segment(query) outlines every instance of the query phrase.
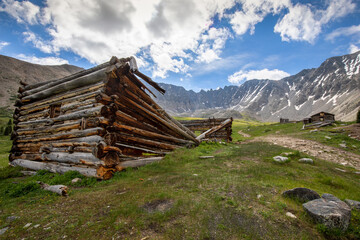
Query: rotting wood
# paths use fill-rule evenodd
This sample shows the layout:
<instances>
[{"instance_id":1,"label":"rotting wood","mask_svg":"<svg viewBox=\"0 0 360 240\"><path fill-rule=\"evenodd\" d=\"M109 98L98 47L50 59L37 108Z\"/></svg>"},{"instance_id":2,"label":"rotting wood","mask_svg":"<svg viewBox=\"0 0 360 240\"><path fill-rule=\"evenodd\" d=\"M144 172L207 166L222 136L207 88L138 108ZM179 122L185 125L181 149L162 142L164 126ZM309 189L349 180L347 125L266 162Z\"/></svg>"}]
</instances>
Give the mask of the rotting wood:
<instances>
[{"instance_id":1,"label":"rotting wood","mask_svg":"<svg viewBox=\"0 0 360 240\"><path fill-rule=\"evenodd\" d=\"M85 176L92 177L98 177L97 173L95 168L86 167L88 168L83 167L63 166L58 164L52 163L40 162L23 159L16 159L11 162L11 165L15 166L19 166L30 169L35 170L45 170L56 173L60 173L62 174L69 171L77 171L81 174Z\"/></svg>"},{"instance_id":2,"label":"rotting wood","mask_svg":"<svg viewBox=\"0 0 360 240\"><path fill-rule=\"evenodd\" d=\"M68 132L51 135L47 136L33 137L28 137L16 140L17 143L25 143L32 142L30 143L44 141L58 140L63 139L78 138L90 136L95 135L101 136L104 132L104 128L95 127L97 128L94 128L83 130Z\"/></svg>"},{"instance_id":3,"label":"rotting wood","mask_svg":"<svg viewBox=\"0 0 360 240\"><path fill-rule=\"evenodd\" d=\"M150 163L161 161L164 158L162 157L151 157L149 158L144 158L136 160L134 160L124 161L117 165L117 167L118 169L132 167L138 167L146 165Z\"/></svg>"},{"instance_id":4,"label":"rotting wood","mask_svg":"<svg viewBox=\"0 0 360 240\"><path fill-rule=\"evenodd\" d=\"M152 140L148 140L146 139L133 136L127 135L120 133L115 133L115 135L118 143L119 142L134 142L146 145L155 147L161 149L170 150L174 150L177 148L179 148L180 147L176 145L172 145L168 143L165 143Z\"/></svg>"},{"instance_id":5,"label":"rotting wood","mask_svg":"<svg viewBox=\"0 0 360 240\"><path fill-rule=\"evenodd\" d=\"M97 166L102 164L101 160L97 158L91 153L76 152L72 153L58 152L51 152L49 153L42 153L42 160L45 161L51 161L69 163L80 164L89 165L93 165Z\"/></svg>"},{"instance_id":6,"label":"rotting wood","mask_svg":"<svg viewBox=\"0 0 360 240\"><path fill-rule=\"evenodd\" d=\"M36 183L40 184L40 186L43 190L50 191L62 196L67 196L67 193L68 187L64 185L50 185L39 181Z\"/></svg>"}]
</instances>

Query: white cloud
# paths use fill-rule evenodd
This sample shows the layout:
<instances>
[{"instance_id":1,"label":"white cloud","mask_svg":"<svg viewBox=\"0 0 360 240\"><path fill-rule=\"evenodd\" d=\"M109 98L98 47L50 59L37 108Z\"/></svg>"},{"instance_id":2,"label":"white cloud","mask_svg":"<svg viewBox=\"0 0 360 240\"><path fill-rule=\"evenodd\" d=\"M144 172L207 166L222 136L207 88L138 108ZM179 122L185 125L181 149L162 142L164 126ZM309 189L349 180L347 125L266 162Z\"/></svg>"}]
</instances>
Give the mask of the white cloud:
<instances>
[{"instance_id":1,"label":"white cloud","mask_svg":"<svg viewBox=\"0 0 360 240\"><path fill-rule=\"evenodd\" d=\"M203 54L199 61L210 61L216 58L210 54L212 49L218 57L220 51L219 47L225 46L221 41L215 40L207 40L211 42L209 49L205 47L203 52L196 52L204 34L211 35L207 31L212 23L212 19L216 13L222 14L224 10L234 5L234 0L221 1L217 0L186 0L182 1L160 0L150 0L146 1L136 0L112 0L108 1L92 0L87 1L57 0L48 0L44 14L50 15L52 20L52 26L49 32L53 39L52 44L60 49L70 50L94 63L100 63L106 61L113 55L121 57L136 55L145 59L147 55L154 62L153 77L166 77L168 71L184 73L190 69L184 60L193 60L195 56Z\"/></svg>"},{"instance_id":2,"label":"white cloud","mask_svg":"<svg viewBox=\"0 0 360 240\"><path fill-rule=\"evenodd\" d=\"M266 69L259 70L255 70L245 71L241 70L229 76L228 79L229 82L235 84L240 84L248 80L257 79L261 79L278 80L282 79L282 78L290 76L290 74L281 70L275 69L271 70L264 68Z\"/></svg>"},{"instance_id":3,"label":"white cloud","mask_svg":"<svg viewBox=\"0 0 360 240\"><path fill-rule=\"evenodd\" d=\"M360 47L353 44L350 44L349 51L349 53L354 53L360 51Z\"/></svg>"},{"instance_id":4,"label":"white cloud","mask_svg":"<svg viewBox=\"0 0 360 240\"><path fill-rule=\"evenodd\" d=\"M269 14L277 14L283 9L290 6L291 4L290 0L241 0L240 2L242 5L242 9L228 16L230 19L230 23L233 29L238 35L242 35L246 33L250 28L250 34L254 34L255 30L255 25L260 22Z\"/></svg>"},{"instance_id":5,"label":"white cloud","mask_svg":"<svg viewBox=\"0 0 360 240\"><path fill-rule=\"evenodd\" d=\"M207 32L207 34L203 34L201 43L195 52L199 55L197 57L195 61L196 62L198 63L202 62L209 63L214 61L215 60L220 59L219 55L221 54L222 50L225 46L225 44L228 38L231 37L230 31L226 28L220 28L218 29L214 28L210 28Z\"/></svg>"},{"instance_id":6,"label":"white cloud","mask_svg":"<svg viewBox=\"0 0 360 240\"><path fill-rule=\"evenodd\" d=\"M39 38L32 32L28 31L29 32L23 32L23 34L25 37L25 42L32 42L34 46L40 50L45 53L55 53L59 51L59 49L55 46L50 43L46 43L46 42Z\"/></svg>"},{"instance_id":7,"label":"white cloud","mask_svg":"<svg viewBox=\"0 0 360 240\"><path fill-rule=\"evenodd\" d=\"M17 58L24 61L36 64L45 65L56 65L69 64L67 60L61 58L55 57L49 57L39 58L35 56L27 56L23 54L20 54L15 57Z\"/></svg>"},{"instance_id":8,"label":"white cloud","mask_svg":"<svg viewBox=\"0 0 360 240\"><path fill-rule=\"evenodd\" d=\"M315 9L310 5L297 4L289 7L289 12L275 25L274 32L280 34L283 41L288 41L292 40L299 41L306 41L310 43L313 43L318 35L321 33L322 27L324 25L331 21L333 21L350 13L353 12L356 6L351 0L334 0L330 1L328 7L324 10Z\"/></svg>"},{"instance_id":9,"label":"white cloud","mask_svg":"<svg viewBox=\"0 0 360 240\"><path fill-rule=\"evenodd\" d=\"M6 46L8 46L10 43L9 42L1 41L0 42L0 50Z\"/></svg>"},{"instance_id":10,"label":"white cloud","mask_svg":"<svg viewBox=\"0 0 360 240\"><path fill-rule=\"evenodd\" d=\"M7 0L3 0L0 4L0 12L2 11L6 12L16 19L19 23L22 23L37 24L40 16L40 7L34 4L29 1L21 1Z\"/></svg>"},{"instance_id":11,"label":"white cloud","mask_svg":"<svg viewBox=\"0 0 360 240\"><path fill-rule=\"evenodd\" d=\"M328 40L332 41L336 38L343 36L359 35L360 37L360 25L352 25L354 26L340 28L336 29L332 32L326 36L326 40Z\"/></svg>"}]
</instances>

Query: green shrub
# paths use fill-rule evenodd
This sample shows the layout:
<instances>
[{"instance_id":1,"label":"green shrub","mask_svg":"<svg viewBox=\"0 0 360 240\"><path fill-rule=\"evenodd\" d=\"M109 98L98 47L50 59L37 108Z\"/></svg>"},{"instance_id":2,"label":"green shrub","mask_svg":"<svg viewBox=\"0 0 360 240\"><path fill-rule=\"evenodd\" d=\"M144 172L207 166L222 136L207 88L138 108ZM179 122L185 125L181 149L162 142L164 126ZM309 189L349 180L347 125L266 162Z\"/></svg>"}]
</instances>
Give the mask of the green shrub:
<instances>
[{"instance_id":1,"label":"green shrub","mask_svg":"<svg viewBox=\"0 0 360 240\"><path fill-rule=\"evenodd\" d=\"M11 197L18 197L26 195L29 193L37 190L40 189L40 185L35 181L30 181L32 182L25 183L21 183L8 185L8 187L5 192L5 194Z\"/></svg>"},{"instance_id":2,"label":"green shrub","mask_svg":"<svg viewBox=\"0 0 360 240\"><path fill-rule=\"evenodd\" d=\"M357 115L357 117L356 122L359 123L360 123L360 110L359 108Z\"/></svg>"}]
</instances>

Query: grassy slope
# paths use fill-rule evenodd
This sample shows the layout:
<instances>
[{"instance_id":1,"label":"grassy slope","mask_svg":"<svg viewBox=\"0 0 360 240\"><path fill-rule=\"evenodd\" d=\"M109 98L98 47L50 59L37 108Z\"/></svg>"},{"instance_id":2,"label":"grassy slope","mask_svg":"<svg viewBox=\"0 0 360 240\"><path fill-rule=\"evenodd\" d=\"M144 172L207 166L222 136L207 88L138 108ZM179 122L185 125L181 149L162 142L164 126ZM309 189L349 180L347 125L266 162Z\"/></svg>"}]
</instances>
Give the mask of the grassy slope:
<instances>
[{"instance_id":1,"label":"grassy slope","mask_svg":"<svg viewBox=\"0 0 360 240\"><path fill-rule=\"evenodd\" d=\"M0 210L0 229L9 225L10 229L1 237L5 239L23 238L58 239L66 235L70 239L102 239L121 238L140 239L149 235L151 239L288 239L306 239L325 238L304 212L301 205L295 201L281 197L281 192L294 187L308 187L321 193L331 193L342 199L346 198L360 200L360 176L350 172L344 173L334 170L335 164L317 160L315 165L300 164L295 160L306 155L298 154L294 155L289 163L277 164L272 161L272 156L291 150L263 143L249 143L247 144L203 144L195 149L181 149L168 156L163 161L134 170L118 173L111 180L99 182L94 179L80 177L84 179L82 183L73 185L71 179L80 175L73 173L62 175L41 172L36 176L24 178L17 176L19 170L7 168L0 171ZM254 123L247 132L248 126L239 122L234 122L233 133L242 130L256 136L272 133L293 133L297 128L297 124L253 126L260 123ZM39 189L35 181L38 180L52 184L67 184L71 189L69 198L59 197ZM360 237L360 217L358 212L353 212L352 225L344 237ZM147 212L143 206L148 203L162 202L168 201L172 207L167 211ZM10 223L4 219L12 214L21 217L15 221ZM39 228L23 229L24 224L31 222L33 225L40 224ZM289 210L299 218L293 220L284 215ZM204 155L215 155L214 159L198 159ZM241 136L234 134L234 139L241 140ZM0 159L1 165L4 160Z\"/></svg>"}]
</instances>

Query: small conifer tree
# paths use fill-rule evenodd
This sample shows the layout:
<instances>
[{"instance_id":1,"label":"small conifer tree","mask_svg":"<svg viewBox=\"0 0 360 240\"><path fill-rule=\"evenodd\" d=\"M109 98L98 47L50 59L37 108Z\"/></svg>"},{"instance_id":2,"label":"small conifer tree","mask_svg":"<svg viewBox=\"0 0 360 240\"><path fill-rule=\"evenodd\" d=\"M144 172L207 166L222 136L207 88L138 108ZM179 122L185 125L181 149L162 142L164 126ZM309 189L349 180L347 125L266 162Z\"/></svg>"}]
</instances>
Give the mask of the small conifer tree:
<instances>
[{"instance_id":1,"label":"small conifer tree","mask_svg":"<svg viewBox=\"0 0 360 240\"><path fill-rule=\"evenodd\" d=\"M359 123L360 123L360 110L359 108L357 115L356 122Z\"/></svg>"}]
</instances>

